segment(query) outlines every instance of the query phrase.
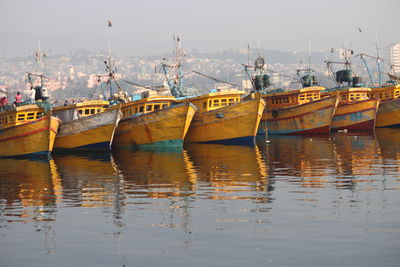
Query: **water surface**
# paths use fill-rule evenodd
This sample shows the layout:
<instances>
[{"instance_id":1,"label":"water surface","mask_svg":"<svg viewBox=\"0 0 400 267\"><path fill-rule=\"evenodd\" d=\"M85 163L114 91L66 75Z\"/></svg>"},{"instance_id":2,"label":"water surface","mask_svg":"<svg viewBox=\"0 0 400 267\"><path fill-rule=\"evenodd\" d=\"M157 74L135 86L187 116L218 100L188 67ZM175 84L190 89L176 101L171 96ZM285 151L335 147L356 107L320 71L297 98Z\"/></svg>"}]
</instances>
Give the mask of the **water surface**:
<instances>
[{"instance_id":1,"label":"water surface","mask_svg":"<svg viewBox=\"0 0 400 267\"><path fill-rule=\"evenodd\" d=\"M328 137L271 137L258 139L256 147L193 144L185 146L184 151L140 151L120 150L108 155L92 154L54 155L50 161L0 159L0 266L250 266L400 266L400 129L378 129L375 135L332 134Z\"/></svg>"}]
</instances>

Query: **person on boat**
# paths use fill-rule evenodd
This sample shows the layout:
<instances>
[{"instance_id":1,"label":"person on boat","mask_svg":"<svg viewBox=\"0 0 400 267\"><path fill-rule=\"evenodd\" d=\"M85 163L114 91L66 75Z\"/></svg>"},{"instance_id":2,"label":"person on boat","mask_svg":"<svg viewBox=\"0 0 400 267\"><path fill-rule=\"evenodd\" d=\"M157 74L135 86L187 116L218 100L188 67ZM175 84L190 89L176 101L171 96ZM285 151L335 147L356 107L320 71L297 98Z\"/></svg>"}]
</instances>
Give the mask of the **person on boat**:
<instances>
[{"instance_id":1,"label":"person on boat","mask_svg":"<svg viewBox=\"0 0 400 267\"><path fill-rule=\"evenodd\" d=\"M42 100L42 93L41 91L42 87L40 86L36 86L34 87L35 93L35 101Z\"/></svg>"},{"instance_id":2,"label":"person on boat","mask_svg":"<svg viewBox=\"0 0 400 267\"><path fill-rule=\"evenodd\" d=\"M22 100L22 96L20 92L18 91L16 95L15 94L15 99L14 103L17 107L21 105Z\"/></svg>"},{"instance_id":3,"label":"person on boat","mask_svg":"<svg viewBox=\"0 0 400 267\"><path fill-rule=\"evenodd\" d=\"M8 100L6 96L3 96L0 100L0 110L3 110L4 108L4 106L6 106L8 102Z\"/></svg>"},{"instance_id":4,"label":"person on boat","mask_svg":"<svg viewBox=\"0 0 400 267\"><path fill-rule=\"evenodd\" d=\"M31 104L35 103L35 99L36 91L34 87L31 87L31 89L29 95L29 100Z\"/></svg>"}]
</instances>

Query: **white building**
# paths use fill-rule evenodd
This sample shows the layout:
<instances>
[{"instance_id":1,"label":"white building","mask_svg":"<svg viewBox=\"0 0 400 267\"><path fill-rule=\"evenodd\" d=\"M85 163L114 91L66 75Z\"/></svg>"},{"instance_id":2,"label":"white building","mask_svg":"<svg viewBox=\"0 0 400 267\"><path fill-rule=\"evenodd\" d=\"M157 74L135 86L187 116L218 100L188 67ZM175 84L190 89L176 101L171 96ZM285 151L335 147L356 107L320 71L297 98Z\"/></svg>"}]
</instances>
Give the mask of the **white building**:
<instances>
[{"instance_id":1,"label":"white building","mask_svg":"<svg viewBox=\"0 0 400 267\"><path fill-rule=\"evenodd\" d=\"M398 76L400 73L400 43L397 43L390 46L390 64L393 65L394 65L394 70Z\"/></svg>"}]
</instances>

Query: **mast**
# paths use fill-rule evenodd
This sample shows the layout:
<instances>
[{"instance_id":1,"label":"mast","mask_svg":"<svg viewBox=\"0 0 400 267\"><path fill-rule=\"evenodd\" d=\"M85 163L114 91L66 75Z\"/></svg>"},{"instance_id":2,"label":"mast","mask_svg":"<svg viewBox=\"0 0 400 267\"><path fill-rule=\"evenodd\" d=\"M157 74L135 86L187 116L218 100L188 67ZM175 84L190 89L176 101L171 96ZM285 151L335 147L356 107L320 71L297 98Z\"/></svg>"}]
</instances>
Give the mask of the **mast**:
<instances>
[{"instance_id":1,"label":"mast","mask_svg":"<svg viewBox=\"0 0 400 267\"><path fill-rule=\"evenodd\" d=\"M182 66L181 62L183 57L183 54L181 42L181 35L182 34L178 33L175 39L175 35L174 34L173 38L175 42L175 60L173 65L168 65L166 62L162 63L162 69L167 82L168 86L170 89L172 95L176 97L182 97L186 95L183 92L183 81ZM171 80L168 76L172 73L172 78ZM169 68L169 71L166 69Z\"/></svg>"}]
</instances>

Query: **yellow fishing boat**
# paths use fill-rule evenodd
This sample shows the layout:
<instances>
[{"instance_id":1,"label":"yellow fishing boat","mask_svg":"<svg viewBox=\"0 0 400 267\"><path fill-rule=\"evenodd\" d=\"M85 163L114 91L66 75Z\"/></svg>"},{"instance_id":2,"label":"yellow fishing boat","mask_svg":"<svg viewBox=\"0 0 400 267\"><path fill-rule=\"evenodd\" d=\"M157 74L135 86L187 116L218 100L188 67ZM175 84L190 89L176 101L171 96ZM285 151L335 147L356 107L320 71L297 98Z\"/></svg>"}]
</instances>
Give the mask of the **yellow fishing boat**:
<instances>
[{"instance_id":1,"label":"yellow fishing boat","mask_svg":"<svg viewBox=\"0 0 400 267\"><path fill-rule=\"evenodd\" d=\"M0 112L0 157L24 156L25 157L48 157L53 149L55 138L61 121L57 118L52 116L50 110L47 115L44 113L44 109L34 104L17 107L13 107L8 110Z\"/></svg>"},{"instance_id":2,"label":"yellow fishing boat","mask_svg":"<svg viewBox=\"0 0 400 267\"><path fill-rule=\"evenodd\" d=\"M288 92L269 94L263 94L262 97L267 101L267 107L265 111L261 125L260 133L277 134L299 135L304 134L324 134L329 133L332 122L332 118L339 101L336 96L325 97L321 98L321 92L325 87L314 86Z\"/></svg>"},{"instance_id":3,"label":"yellow fishing boat","mask_svg":"<svg viewBox=\"0 0 400 267\"><path fill-rule=\"evenodd\" d=\"M379 108L377 114L376 123L376 127L400 127L400 84L393 84L391 85L387 85L377 88L371 88L369 95L372 98L381 100Z\"/></svg>"},{"instance_id":4,"label":"yellow fishing boat","mask_svg":"<svg viewBox=\"0 0 400 267\"><path fill-rule=\"evenodd\" d=\"M329 89L323 92L323 95L338 95L340 101L334 115L331 130L336 131L342 130L355 131L366 130L371 131L375 128L376 116L380 101L376 99L369 99L368 94L371 90L370 88L356 87L343 87L341 88L335 88Z\"/></svg>"},{"instance_id":5,"label":"yellow fishing boat","mask_svg":"<svg viewBox=\"0 0 400 267\"><path fill-rule=\"evenodd\" d=\"M257 133L258 126L260 122L265 105L265 101L259 97L241 102L241 96L244 95L244 91L234 90L217 90L208 94L181 99L180 102L186 103L190 102L198 107L198 111L195 115L189 129L185 142L208 143L235 144L254 144L254 139Z\"/></svg>"},{"instance_id":6,"label":"yellow fishing boat","mask_svg":"<svg viewBox=\"0 0 400 267\"><path fill-rule=\"evenodd\" d=\"M127 147L150 148L169 147L182 148L184 139L188 130L193 117L196 110L195 106L189 103L185 103L178 105L174 105L175 97L171 96L156 96L144 95L143 99L129 102L122 105L122 110L123 116L118 125L115 135L113 146L118 147Z\"/></svg>"},{"instance_id":7,"label":"yellow fishing boat","mask_svg":"<svg viewBox=\"0 0 400 267\"><path fill-rule=\"evenodd\" d=\"M121 109L121 104L114 105L110 107L108 101L98 100L94 100L90 101L85 101L72 105L57 107L53 108L53 114L63 121L55 141L55 150L110 150L116 128L121 116L120 107Z\"/></svg>"}]
</instances>

